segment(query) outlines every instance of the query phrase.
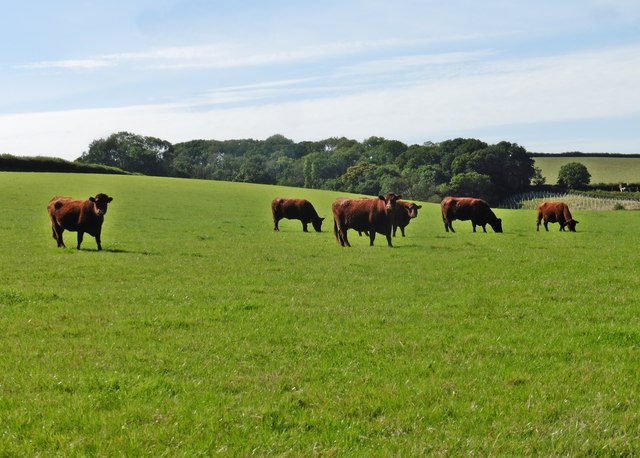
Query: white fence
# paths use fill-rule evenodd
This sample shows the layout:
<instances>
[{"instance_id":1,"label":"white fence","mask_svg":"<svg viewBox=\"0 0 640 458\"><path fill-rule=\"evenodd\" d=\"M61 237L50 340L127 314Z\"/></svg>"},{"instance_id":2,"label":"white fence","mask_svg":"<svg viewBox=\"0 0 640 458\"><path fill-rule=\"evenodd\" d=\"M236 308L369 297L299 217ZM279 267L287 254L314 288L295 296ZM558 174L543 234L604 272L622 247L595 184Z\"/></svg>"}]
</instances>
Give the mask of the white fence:
<instances>
[{"instance_id":1,"label":"white fence","mask_svg":"<svg viewBox=\"0 0 640 458\"><path fill-rule=\"evenodd\" d=\"M618 198L607 198L591 197L577 194L561 193L556 193L545 191L537 191L517 195L503 201L498 206L499 208L518 209L535 209L540 202L551 200L564 202L573 210L612 210L616 209L635 210L640 210L640 199Z\"/></svg>"}]
</instances>

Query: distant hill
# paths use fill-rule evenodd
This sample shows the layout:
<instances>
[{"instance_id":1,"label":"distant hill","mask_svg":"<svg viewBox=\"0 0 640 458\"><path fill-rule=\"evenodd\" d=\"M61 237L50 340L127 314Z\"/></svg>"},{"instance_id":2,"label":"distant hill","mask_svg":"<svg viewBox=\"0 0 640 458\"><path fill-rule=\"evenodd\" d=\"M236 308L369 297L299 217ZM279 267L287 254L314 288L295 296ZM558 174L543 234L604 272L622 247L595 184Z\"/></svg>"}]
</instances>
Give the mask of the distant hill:
<instances>
[{"instance_id":1,"label":"distant hill","mask_svg":"<svg viewBox=\"0 0 640 458\"><path fill-rule=\"evenodd\" d=\"M602 155L578 154L572 153L575 155L562 154L564 155L542 155L532 154L536 166L541 169L543 175L546 179L547 184L556 184L560 168L565 164L572 162L579 162L586 166L591 176L591 183L596 184L601 183L608 184L631 183L640 183L640 155Z\"/></svg>"}]
</instances>

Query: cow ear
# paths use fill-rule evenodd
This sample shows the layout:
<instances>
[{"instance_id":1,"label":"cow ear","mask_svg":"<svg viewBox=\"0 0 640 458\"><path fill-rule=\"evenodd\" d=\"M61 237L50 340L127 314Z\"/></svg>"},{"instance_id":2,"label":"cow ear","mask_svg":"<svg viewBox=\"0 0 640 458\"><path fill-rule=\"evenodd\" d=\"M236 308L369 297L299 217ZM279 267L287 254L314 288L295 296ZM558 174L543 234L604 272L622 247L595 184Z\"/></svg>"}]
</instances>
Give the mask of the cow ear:
<instances>
[{"instance_id":1,"label":"cow ear","mask_svg":"<svg viewBox=\"0 0 640 458\"><path fill-rule=\"evenodd\" d=\"M421 205L417 205L416 207L417 209L421 209L423 207Z\"/></svg>"},{"instance_id":2,"label":"cow ear","mask_svg":"<svg viewBox=\"0 0 640 458\"><path fill-rule=\"evenodd\" d=\"M402 195L397 195L396 197L397 199L401 199L402 197Z\"/></svg>"},{"instance_id":3,"label":"cow ear","mask_svg":"<svg viewBox=\"0 0 640 458\"><path fill-rule=\"evenodd\" d=\"M573 220L576 225L577 223L578 225L579 221L575 220Z\"/></svg>"},{"instance_id":4,"label":"cow ear","mask_svg":"<svg viewBox=\"0 0 640 458\"><path fill-rule=\"evenodd\" d=\"M109 197L107 201L108 203L112 202L113 198L111 197Z\"/></svg>"},{"instance_id":5,"label":"cow ear","mask_svg":"<svg viewBox=\"0 0 640 458\"><path fill-rule=\"evenodd\" d=\"M378 195L378 199L382 200L386 200L384 198L384 196Z\"/></svg>"},{"instance_id":6,"label":"cow ear","mask_svg":"<svg viewBox=\"0 0 640 458\"><path fill-rule=\"evenodd\" d=\"M326 220L325 219L324 217L319 219L322 221Z\"/></svg>"},{"instance_id":7,"label":"cow ear","mask_svg":"<svg viewBox=\"0 0 640 458\"><path fill-rule=\"evenodd\" d=\"M95 202L95 198L93 197L89 197L89 199L91 202Z\"/></svg>"}]
</instances>

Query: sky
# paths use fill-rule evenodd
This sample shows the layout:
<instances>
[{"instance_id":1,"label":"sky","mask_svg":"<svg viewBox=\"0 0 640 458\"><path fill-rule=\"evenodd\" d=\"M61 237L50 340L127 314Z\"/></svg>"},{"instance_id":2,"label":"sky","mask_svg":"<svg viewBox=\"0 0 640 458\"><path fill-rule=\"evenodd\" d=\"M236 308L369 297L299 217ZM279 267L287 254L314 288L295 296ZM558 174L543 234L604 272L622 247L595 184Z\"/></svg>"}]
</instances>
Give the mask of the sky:
<instances>
[{"instance_id":1,"label":"sky","mask_svg":"<svg viewBox=\"0 0 640 458\"><path fill-rule=\"evenodd\" d=\"M81 156L93 141L123 130L176 143L198 139L264 139L278 133L298 142L344 137L361 141L373 136L399 140L409 145L463 137L479 139L491 144L508 140L532 152L556 153L570 151L640 153L640 0L222 0L63 0L3 2L0 36L0 154L58 157L71 160Z\"/></svg>"}]
</instances>

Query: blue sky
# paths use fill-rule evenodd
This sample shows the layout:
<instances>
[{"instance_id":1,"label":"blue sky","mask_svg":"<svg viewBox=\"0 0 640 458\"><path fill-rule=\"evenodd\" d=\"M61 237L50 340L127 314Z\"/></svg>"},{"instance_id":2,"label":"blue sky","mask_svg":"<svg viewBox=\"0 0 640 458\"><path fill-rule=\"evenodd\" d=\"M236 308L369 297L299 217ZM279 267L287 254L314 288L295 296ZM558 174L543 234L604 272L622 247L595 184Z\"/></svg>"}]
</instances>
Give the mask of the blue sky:
<instances>
[{"instance_id":1,"label":"blue sky","mask_svg":"<svg viewBox=\"0 0 640 458\"><path fill-rule=\"evenodd\" d=\"M429 0L221 1L188 0L26 1L4 3L0 26L0 88L0 153L54 156L75 160L95 140L123 130L175 142L199 139L265 138L278 133L297 141L346 136L360 141L376 135L410 144L472 136L492 144L506 139L537 153L570 151L640 153L640 3L636 0Z\"/></svg>"}]
</instances>

